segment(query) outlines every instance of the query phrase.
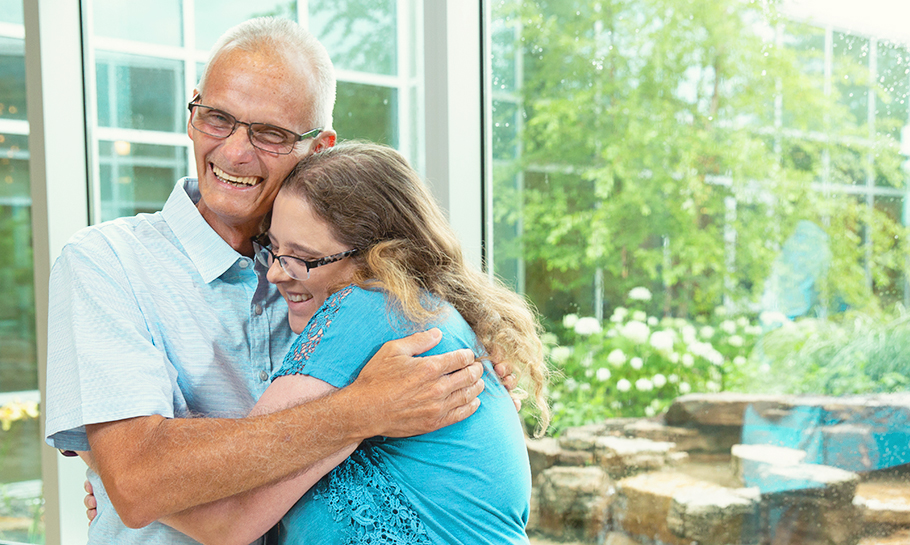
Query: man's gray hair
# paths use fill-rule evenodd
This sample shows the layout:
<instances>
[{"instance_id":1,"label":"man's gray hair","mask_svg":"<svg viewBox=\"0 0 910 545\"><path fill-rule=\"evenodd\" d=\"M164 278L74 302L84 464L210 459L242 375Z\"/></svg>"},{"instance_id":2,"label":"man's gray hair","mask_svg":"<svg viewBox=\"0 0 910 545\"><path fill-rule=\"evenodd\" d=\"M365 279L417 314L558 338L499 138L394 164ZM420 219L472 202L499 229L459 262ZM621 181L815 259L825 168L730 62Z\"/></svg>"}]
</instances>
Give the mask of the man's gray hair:
<instances>
[{"instance_id":1,"label":"man's gray hair","mask_svg":"<svg viewBox=\"0 0 910 545\"><path fill-rule=\"evenodd\" d=\"M203 95L205 84L214 60L222 54L235 49L251 52L264 50L281 55L288 59L303 59L310 66L314 80L310 89L315 93L308 116L315 125L323 129L331 128L336 91L336 81L333 64L324 46L310 33L295 22L287 19L270 17L262 17L248 20L233 27L224 33L214 45L196 88Z\"/></svg>"}]
</instances>

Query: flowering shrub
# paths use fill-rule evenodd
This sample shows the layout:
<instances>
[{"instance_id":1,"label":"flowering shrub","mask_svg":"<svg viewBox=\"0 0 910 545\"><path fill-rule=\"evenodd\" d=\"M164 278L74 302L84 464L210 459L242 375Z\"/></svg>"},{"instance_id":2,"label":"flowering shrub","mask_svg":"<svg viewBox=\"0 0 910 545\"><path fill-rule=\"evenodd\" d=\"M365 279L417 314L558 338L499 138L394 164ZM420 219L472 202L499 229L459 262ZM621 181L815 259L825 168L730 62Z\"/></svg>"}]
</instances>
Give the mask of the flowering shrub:
<instances>
[{"instance_id":1,"label":"flowering shrub","mask_svg":"<svg viewBox=\"0 0 910 545\"><path fill-rule=\"evenodd\" d=\"M652 416L664 410L676 396L692 392L719 392L731 384L741 382L747 358L763 329L745 316L731 316L724 307L718 307L711 319L691 321L680 318L656 318L639 309L652 298L650 291L641 286L630 291L628 307L617 307L604 323L592 317L565 316L558 331L548 332L542 337L555 372L548 389L553 417L550 429L553 435L568 427L586 424L617 416Z\"/></svg>"},{"instance_id":2,"label":"flowering shrub","mask_svg":"<svg viewBox=\"0 0 910 545\"><path fill-rule=\"evenodd\" d=\"M39 414L37 402L29 401L24 402L17 400L0 406L0 430L9 432L14 422L31 418L38 418Z\"/></svg>"}]
</instances>

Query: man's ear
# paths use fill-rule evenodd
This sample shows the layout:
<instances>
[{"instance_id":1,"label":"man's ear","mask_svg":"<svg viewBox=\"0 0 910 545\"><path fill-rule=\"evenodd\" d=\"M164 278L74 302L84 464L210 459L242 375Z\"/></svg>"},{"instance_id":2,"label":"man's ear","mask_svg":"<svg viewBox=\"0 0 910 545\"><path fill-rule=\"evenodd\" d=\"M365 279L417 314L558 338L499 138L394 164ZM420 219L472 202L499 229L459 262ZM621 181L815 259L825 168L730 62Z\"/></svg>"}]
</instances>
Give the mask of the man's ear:
<instances>
[{"instance_id":1,"label":"man's ear","mask_svg":"<svg viewBox=\"0 0 910 545\"><path fill-rule=\"evenodd\" d=\"M190 123L192 112L188 112L187 125L187 134L192 140L192 129ZM189 102L193 102L199 100L200 96L201 96L198 90L194 89L192 93L192 97Z\"/></svg>"},{"instance_id":2,"label":"man's ear","mask_svg":"<svg viewBox=\"0 0 910 545\"><path fill-rule=\"evenodd\" d=\"M334 130L328 129L323 131L315 137L312 147L313 154L332 147L336 144L337 135Z\"/></svg>"}]
</instances>

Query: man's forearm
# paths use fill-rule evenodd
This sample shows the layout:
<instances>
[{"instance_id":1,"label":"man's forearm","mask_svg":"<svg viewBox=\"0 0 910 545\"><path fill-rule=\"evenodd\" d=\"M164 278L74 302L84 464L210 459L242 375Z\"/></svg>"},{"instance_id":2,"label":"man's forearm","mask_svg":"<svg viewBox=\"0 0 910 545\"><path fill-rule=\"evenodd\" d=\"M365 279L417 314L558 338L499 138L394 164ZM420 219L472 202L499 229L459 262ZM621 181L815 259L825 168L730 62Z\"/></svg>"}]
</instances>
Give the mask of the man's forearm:
<instances>
[{"instance_id":1,"label":"man's forearm","mask_svg":"<svg viewBox=\"0 0 910 545\"><path fill-rule=\"evenodd\" d=\"M108 494L124 523L130 527L142 527L160 518L199 505L234 495L287 478L348 445L358 443L370 434L373 424L362 417L366 413L348 393L340 391L319 399L282 411L262 416L240 419L169 419L153 416L87 426L95 462Z\"/></svg>"}]
</instances>

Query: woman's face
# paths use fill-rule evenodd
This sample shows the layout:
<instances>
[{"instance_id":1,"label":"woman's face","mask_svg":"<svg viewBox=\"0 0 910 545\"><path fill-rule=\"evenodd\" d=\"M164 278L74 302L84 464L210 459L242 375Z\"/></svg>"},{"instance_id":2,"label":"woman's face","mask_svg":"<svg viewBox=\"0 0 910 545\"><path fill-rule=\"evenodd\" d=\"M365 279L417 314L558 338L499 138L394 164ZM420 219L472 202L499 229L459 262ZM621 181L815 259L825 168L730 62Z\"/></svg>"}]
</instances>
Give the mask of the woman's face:
<instances>
[{"instance_id":1,"label":"woman's face","mask_svg":"<svg viewBox=\"0 0 910 545\"><path fill-rule=\"evenodd\" d=\"M289 255L311 261L341 253L353 249L343 245L335 239L328 224L314 214L308 200L283 190L275 198L269 232L272 253L279 256ZM354 262L348 258L310 269L308 279L298 280L291 278L280 266L277 259L273 261L267 275L268 280L275 284L287 302L289 310L289 323L293 331L299 334L330 294L329 288L351 282L356 268Z\"/></svg>"}]
</instances>

